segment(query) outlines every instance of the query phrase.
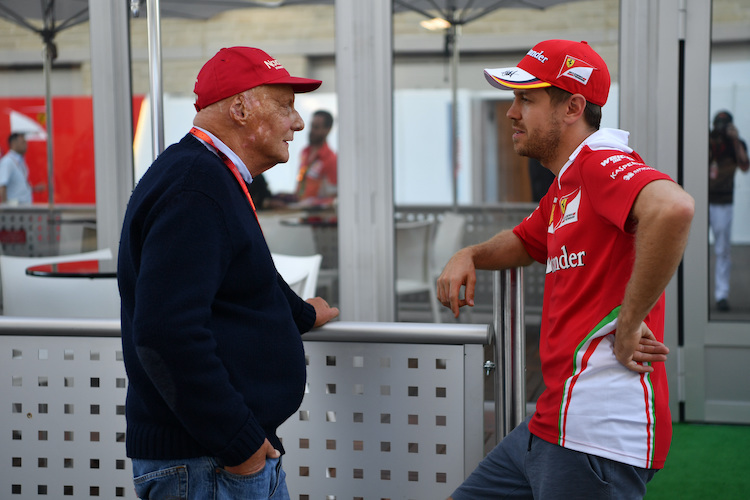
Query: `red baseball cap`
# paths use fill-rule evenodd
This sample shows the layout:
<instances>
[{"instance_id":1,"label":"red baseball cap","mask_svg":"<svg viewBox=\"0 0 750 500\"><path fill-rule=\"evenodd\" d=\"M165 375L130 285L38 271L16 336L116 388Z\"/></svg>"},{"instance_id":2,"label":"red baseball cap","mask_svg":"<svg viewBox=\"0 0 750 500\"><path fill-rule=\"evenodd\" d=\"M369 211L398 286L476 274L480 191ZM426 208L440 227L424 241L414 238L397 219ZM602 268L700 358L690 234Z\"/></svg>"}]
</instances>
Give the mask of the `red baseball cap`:
<instances>
[{"instance_id":1,"label":"red baseball cap","mask_svg":"<svg viewBox=\"0 0 750 500\"><path fill-rule=\"evenodd\" d=\"M585 41L579 42L564 40L548 40L539 43L533 47L515 67L491 69L485 69L484 74L489 83L495 87L506 90L536 88L555 86L574 94L581 94L591 103L602 106L606 103L610 87L610 75L605 62Z\"/></svg>"},{"instance_id":2,"label":"red baseball cap","mask_svg":"<svg viewBox=\"0 0 750 500\"><path fill-rule=\"evenodd\" d=\"M195 106L198 111L211 104L258 86L268 84L286 84L291 85L295 93L309 92L318 88L322 82L317 80L290 76L289 72L275 59L260 49L249 47L231 47L222 49L204 65L197 76L193 92L197 95Z\"/></svg>"}]
</instances>

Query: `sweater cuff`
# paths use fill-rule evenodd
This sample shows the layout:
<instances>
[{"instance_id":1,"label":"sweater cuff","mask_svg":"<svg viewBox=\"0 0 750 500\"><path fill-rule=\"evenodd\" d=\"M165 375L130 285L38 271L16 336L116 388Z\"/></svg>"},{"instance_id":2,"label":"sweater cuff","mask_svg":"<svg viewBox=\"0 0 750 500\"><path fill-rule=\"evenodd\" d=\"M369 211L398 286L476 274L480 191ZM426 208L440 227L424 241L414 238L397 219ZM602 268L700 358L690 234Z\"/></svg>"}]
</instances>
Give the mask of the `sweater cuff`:
<instances>
[{"instance_id":1,"label":"sweater cuff","mask_svg":"<svg viewBox=\"0 0 750 500\"><path fill-rule=\"evenodd\" d=\"M295 322L301 333L305 333L311 330L315 323L316 319L316 315L315 308L310 304L302 300L302 307L298 314L295 314Z\"/></svg>"},{"instance_id":2,"label":"sweater cuff","mask_svg":"<svg viewBox=\"0 0 750 500\"><path fill-rule=\"evenodd\" d=\"M257 423L251 415L227 448L219 452L217 455L224 465L231 466L239 465L248 459L261 448L266 438L266 433Z\"/></svg>"}]
</instances>

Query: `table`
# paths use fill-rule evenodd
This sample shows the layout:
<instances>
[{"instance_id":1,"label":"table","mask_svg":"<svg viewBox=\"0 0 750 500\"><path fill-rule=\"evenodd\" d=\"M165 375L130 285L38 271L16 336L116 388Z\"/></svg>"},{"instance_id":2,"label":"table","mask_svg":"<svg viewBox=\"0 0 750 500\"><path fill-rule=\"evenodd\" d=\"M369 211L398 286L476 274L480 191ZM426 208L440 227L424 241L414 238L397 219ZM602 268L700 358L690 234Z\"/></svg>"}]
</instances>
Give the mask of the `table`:
<instances>
[{"instance_id":1,"label":"table","mask_svg":"<svg viewBox=\"0 0 750 500\"><path fill-rule=\"evenodd\" d=\"M116 261L110 259L105 260L89 260L35 265L26 269L26 274L32 276L54 278L87 278L91 279L104 278L116 278Z\"/></svg>"},{"instance_id":2,"label":"table","mask_svg":"<svg viewBox=\"0 0 750 500\"><path fill-rule=\"evenodd\" d=\"M299 217L290 217L281 219L280 224L288 226L304 226L302 225L310 226L314 228L325 227L337 227L337 216L335 215L307 215Z\"/></svg>"}]
</instances>

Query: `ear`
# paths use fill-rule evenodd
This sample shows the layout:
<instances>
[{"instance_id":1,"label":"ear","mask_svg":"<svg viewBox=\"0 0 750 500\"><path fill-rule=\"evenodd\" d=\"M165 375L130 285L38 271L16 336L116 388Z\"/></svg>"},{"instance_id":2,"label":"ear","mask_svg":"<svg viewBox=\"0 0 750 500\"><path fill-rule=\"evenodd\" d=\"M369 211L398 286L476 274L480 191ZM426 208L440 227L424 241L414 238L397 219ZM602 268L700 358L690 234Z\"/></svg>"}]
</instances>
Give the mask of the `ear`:
<instances>
[{"instance_id":1,"label":"ear","mask_svg":"<svg viewBox=\"0 0 750 500\"><path fill-rule=\"evenodd\" d=\"M247 98L243 92L239 94L235 95L229 103L228 113L231 120L239 124L244 124L249 115L249 103Z\"/></svg>"},{"instance_id":2,"label":"ear","mask_svg":"<svg viewBox=\"0 0 750 500\"><path fill-rule=\"evenodd\" d=\"M567 106L565 112L566 121L567 120L572 123L582 118L587 104L586 99L580 94L574 94L568 99Z\"/></svg>"}]
</instances>

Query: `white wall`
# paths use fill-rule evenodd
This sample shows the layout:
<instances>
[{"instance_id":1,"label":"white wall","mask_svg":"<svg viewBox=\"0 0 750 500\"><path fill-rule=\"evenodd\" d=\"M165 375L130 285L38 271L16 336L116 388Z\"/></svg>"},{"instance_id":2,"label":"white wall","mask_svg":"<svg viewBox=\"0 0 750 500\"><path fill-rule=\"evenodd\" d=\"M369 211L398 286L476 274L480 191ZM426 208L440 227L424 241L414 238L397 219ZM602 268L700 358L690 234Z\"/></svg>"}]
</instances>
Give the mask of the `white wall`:
<instances>
[{"instance_id":1,"label":"white wall","mask_svg":"<svg viewBox=\"0 0 750 500\"><path fill-rule=\"evenodd\" d=\"M453 205L452 182L451 91L424 89L420 90L398 90L394 92L394 200L396 205L419 204L438 204ZM471 165L472 157L470 135L470 107L471 91L458 91L458 135L459 141L458 204L471 204Z\"/></svg>"}]
</instances>

